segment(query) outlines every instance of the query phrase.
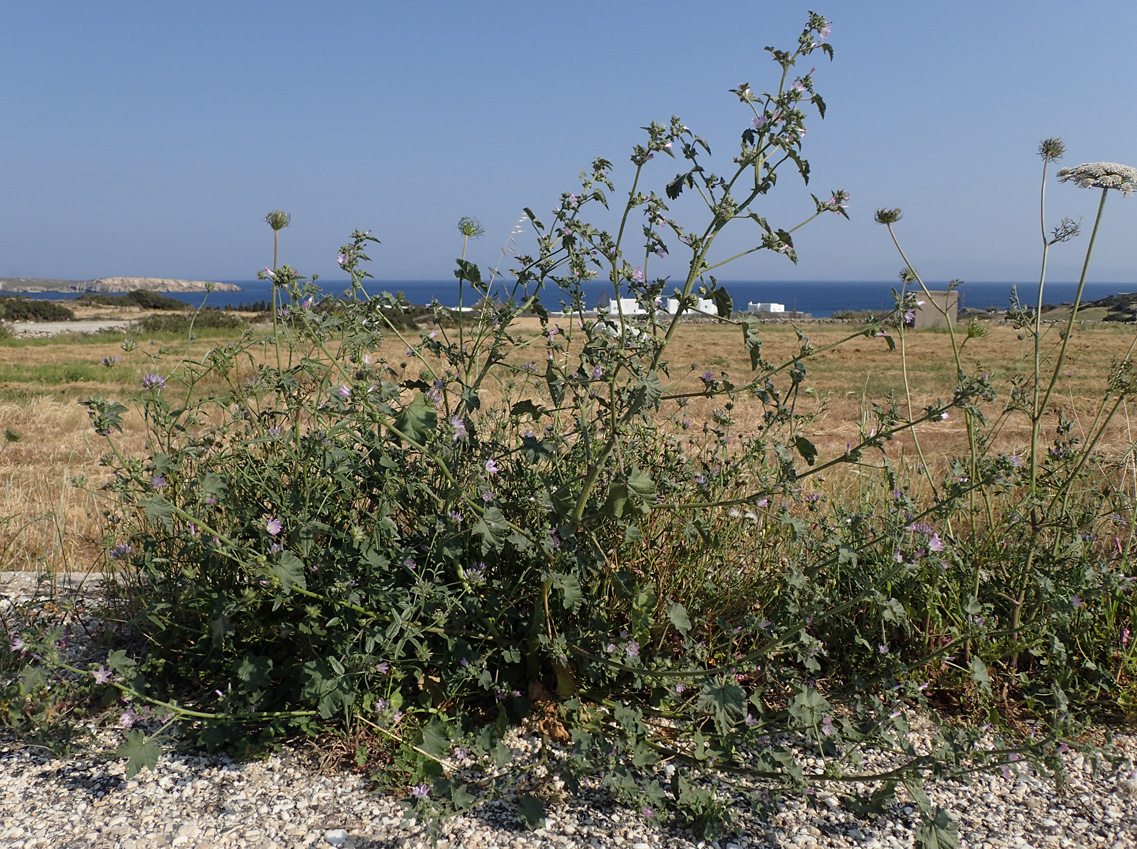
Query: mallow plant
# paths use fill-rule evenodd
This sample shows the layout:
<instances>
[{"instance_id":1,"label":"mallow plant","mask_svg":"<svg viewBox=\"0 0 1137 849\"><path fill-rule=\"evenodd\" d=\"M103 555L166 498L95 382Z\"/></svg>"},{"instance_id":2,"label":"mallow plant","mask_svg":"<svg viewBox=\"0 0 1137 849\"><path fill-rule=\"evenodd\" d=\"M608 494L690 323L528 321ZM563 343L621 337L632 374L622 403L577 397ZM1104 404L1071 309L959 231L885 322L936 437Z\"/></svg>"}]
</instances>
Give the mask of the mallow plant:
<instances>
[{"instance_id":1,"label":"mallow plant","mask_svg":"<svg viewBox=\"0 0 1137 849\"><path fill-rule=\"evenodd\" d=\"M767 251L775 261L796 261L795 231L818 217L848 216L844 190L808 196L800 224L770 222L762 203L776 185L810 177L803 151L807 118L826 109L803 60L832 53L825 18L812 13L792 50L769 49L777 72L769 92L741 84L731 91L741 113L734 154L721 174L711 169L710 145L678 118L650 125L632 153L630 185L616 204L611 162L598 158L545 219L526 209L533 245L498 279L461 255L454 275L475 308L454 313L435 304L429 321L407 323L408 305L396 296L368 297L362 286L375 236L357 230L338 255L352 287L330 298L287 264L267 271L276 291L274 328L150 372L133 399L151 434L147 456L125 456L115 442L128 406L102 397L87 400L94 428L108 443L107 570L119 599L106 613L121 625L122 645L103 663L69 673L158 713L130 729L122 750L131 772L155 762L160 738L244 750L298 734L343 736L379 784L406 791L409 810L432 821L494 795L510 795L528 826L582 786L600 786L652 823L679 822L713 835L742 810L767 811L779 794L826 787L859 814L881 810L902 785L921 808L916 837L928 845L952 845L955 824L919 790L925 773L1055 761L1071 712L1056 704L1045 731L1012 747L991 730L940 725L930 750L913 748L908 722L936 676L968 691L990 689L989 667L973 652L983 605L944 575L963 558L949 509L962 495L956 484L930 504L912 497L885 450L888 440L984 402L985 383L963 378L953 398L905 415L894 405L876 406L858 439L835 457L822 457L808 435L816 408L807 396L809 359L825 352L802 333L788 361L768 362L756 320L737 317L713 273L740 256ZM668 352L684 320L709 300L716 320L733 322L750 365L744 376L669 362ZM859 504L823 495L821 477L852 466L880 481ZM646 317L588 313L583 282L607 279L619 304L636 302ZM726 228L749 230L751 246L728 256L715 251ZM891 316L849 333L893 345ZM684 272L675 282L650 275L651 261L681 257ZM538 751L522 758L514 735L518 726L535 734ZM701 209L698 223L671 212L681 195ZM761 411L744 434L734 419L743 403ZM564 311L547 313L541 296L558 290ZM462 219L463 240L482 235L475 219ZM594 224L612 205L617 223L611 231ZM675 313L657 309L665 297L679 302Z\"/></svg>"}]
</instances>

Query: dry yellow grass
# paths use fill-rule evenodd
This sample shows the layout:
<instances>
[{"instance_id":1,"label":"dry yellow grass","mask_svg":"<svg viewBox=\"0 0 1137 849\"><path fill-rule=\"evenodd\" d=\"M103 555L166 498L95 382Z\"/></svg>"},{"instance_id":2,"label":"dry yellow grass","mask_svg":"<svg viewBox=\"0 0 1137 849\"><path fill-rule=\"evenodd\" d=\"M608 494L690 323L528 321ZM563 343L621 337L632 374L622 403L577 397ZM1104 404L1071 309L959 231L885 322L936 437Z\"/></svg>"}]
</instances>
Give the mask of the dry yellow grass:
<instances>
[{"instance_id":1,"label":"dry yellow grass","mask_svg":"<svg viewBox=\"0 0 1137 849\"><path fill-rule=\"evenodd\" d=\"M0 430L21 438L0 444L0 568L84 571L100 557L102 503L98 489L108 478L98 459L107 450L105 441L94 435L80 401L95 394L128 404L135 395L141 374L153 370L168 373L187 351L184 344L168 344L168 351L147 343L125 355L114 338L98 343L62 339L48 344L3 347L1 360L16 369L75 362L95 364L104 356L121 356L124 361L113 369L89 370L85 379L47 386L15 381L0 385ZM796 409L817 414L807 433L825 458L843 451L847 443L855 443L867 412L893 395L902 413L907 411L903 374L906 361L913 411L950 399L955 385L955 366L947 334L925 331L906 335L904 360L880 339L860 337L805 361L808 392ZM1076 330L1046 427L1052 433L1059 409L1087 428L1103 395L1111 363L1126 356L1135 334L1130 327L1100 326ZM698 390L703 372L726 373L739 386L753 376L738 327L695 322L681 327L668 354L670 391ZM988 410L993 425L1004 405L1012 376L1030 371L1030 343L1010 327L995 325L986 338L969 340L963 348L963 369L970 374L990 374L1001 395ZM923 425L915 432L930 464L967 449L963 417L952 415L947 421ZM764 359L777 364L793 357L800 344L789 324L767 324L762 329ZM1029 421L1018 412L1000 423L992 445L995 450L1022 454L1029 442ZM1129 451L1134 438L1124 406L1099 449L1116 455ZM856 330L848 325L813 323L800 326L815 348L823 348ZM732 411L736 434L754 433L762 408L752 399L740 394ZM125 434L115 437L124 451L141 454L147 447L140 417L133 411L125 419ZM538 322L525 318L515 329L532 347L515 355L523 361L545 357ZM694 399L684 413L696 426L726 399ZM914 458L915 446L911 433L889 443L890 455ZM193 344L189 358L200 362L211 342L205 338ZM1045 340L1046 357L1053 358L1060 338L1056 329ZM394 339L386 352L396 362L403 360L403 343Z\"/></svg>"}]
</instances>

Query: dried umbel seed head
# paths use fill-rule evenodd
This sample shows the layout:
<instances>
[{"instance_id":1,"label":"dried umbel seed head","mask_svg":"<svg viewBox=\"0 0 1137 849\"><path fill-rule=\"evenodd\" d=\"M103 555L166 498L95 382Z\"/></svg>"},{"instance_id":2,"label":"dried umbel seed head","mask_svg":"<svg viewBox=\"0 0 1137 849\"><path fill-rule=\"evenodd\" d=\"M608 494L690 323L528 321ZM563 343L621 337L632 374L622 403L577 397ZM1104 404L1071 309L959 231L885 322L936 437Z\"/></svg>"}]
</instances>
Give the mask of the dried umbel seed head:
<instances>
[{"instance_id":1,"label":"dried umbel seed head","mask_svg":"<svg viewBox=\"0 0 1137 849\"><path fill-rule=\"evenodd\" d=\"M897 208L893 209L882 208L877 210L875 216L875 221L880 224L889 225L897 222L901 219L902 215L901 209Z\"/></svg>"},{"instance_id":2,"label":"dried umbel seed head","mask_svg":"<svg viewBox=\"0 0 1137 849\"><path fill-rule=\"evenodd\" d=\"M1040 144L1039 149L1039 155L1046 160L1056 160L1061 158L1065 151L1065 146L1060 138L1054 137L1043 140Z\"/></svg>"},{"instance_id":3,"label":"dried umbel seed head","mask_svg":"<svg viewBox=\"0 0 1137 849\"><path fill-rule=\"evenodd\" d=\"M1078 186L1088 188L1115 189L1127 197L1137 190L1137 168L1110 162L1098 162L1082 164L1072 168L1061 169L1058 173L1059 182L1072 181Z\"/></svg>"}]
</instances>

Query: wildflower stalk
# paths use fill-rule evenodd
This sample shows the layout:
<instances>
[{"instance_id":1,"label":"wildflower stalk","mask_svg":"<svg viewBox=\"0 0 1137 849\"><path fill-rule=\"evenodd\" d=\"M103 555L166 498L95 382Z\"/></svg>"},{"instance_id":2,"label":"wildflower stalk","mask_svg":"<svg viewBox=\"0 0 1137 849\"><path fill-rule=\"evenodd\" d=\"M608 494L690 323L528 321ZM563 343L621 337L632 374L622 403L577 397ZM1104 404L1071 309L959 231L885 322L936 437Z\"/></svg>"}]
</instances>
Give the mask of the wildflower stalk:
<instances>
[{"instance_id":1,"label":"wildflower stalk","mask_svg":"<svg viewBox=\"0 0 1137 849\"><path fill-rule=\"evenodd\" d=\"M1062 339L1057 360L1039 408L1039 413L1047 408L1050 397L1055 387L1064 362L1069 342L1081 303L1092 253L1098 233L1108 191L1108 187L1102 187L1101 194L1097 211L1078 285Z\"/></svg>"}]
</instances>

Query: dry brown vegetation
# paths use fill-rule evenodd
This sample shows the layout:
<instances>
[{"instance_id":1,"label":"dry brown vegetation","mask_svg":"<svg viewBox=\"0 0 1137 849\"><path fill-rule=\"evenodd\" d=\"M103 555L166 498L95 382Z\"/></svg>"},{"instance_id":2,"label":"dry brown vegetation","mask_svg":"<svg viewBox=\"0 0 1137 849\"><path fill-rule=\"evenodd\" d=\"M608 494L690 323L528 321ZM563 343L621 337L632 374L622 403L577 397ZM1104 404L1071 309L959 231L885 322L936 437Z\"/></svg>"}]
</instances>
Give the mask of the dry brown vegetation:
<instances>
[{"instance_id":1,"label":"dry brown vegetation","mask_svg":"<svg viewBox=\"0 0 1137 849\"><path fill-rule=\"evenodd\" d=\"M93 341L67 337L0 347L7 377L0 386L0 520L0 568L84 571L99 564L103 505L99 490L108 477L98 460L108 447L93 433L81 401L98 394L131 406L142 374L154 370L168 375L183 358L200 363L214 341L202 338L191 344L142 342L134 352L123 353L119 335ZM926 331L906 334L903 353L889 350L883 339L860 336L805 360L807 392L798 403L797 411L817 414L806 431L824 457L841 453L871 419L872 406L894 400L902 414L908 410L904 379L905 364L913 412L950 399L955 385L955 365L947 333ZM1000 394L987 412L994 450L1020 454L1028 444L1029 422L1022 412L1002 417L1012 377L1029 373L1032 354L1029 341L1008 325L993 324L987 337L968 340L961 350L965 373L990 375ZM1111 364L1125 357L1133 341L1133 329L1113 324L1080 327L1073 338L1047 427L1054 427L1059 409L1087 427L1103 395ZM737 326L692 322L681 327L668 354L670 391L697 391L706 371L740 385L753 377ZM962 415L945 421L921 426L915 433L930 464L967 450ZM762 357L775 364L790 360L802 345L789 324L771 323L762 328ZM857 332L854 325L817 322L799 326L816 350ZM1124 406L1100 448L1115 455L1129 451L1134 438ZM753 433L762 410L755 400L739 393L732 414L737 435ZM124 453L142 453L146 447L142 422L133 410L124 418L125 434L115 437ZM542 359L544 351L537 320L521 320L516 337L533 345L514 354L521 361ZM36 378L37 370L64 364L80 366L73 381L56 374L49 385ZM693 432L710 414L712 401L696 397L684 413L694 424ZM887 450L896 457L915 458L912 434L895 439ZM385 352L395 364L404 360L402 342L393 339ZM1060 339L1056 326L1045 339L1046 356L1053 357ZM107 355L123 359L112 369L97 365Z\"/></svg>"}]
</instances>

